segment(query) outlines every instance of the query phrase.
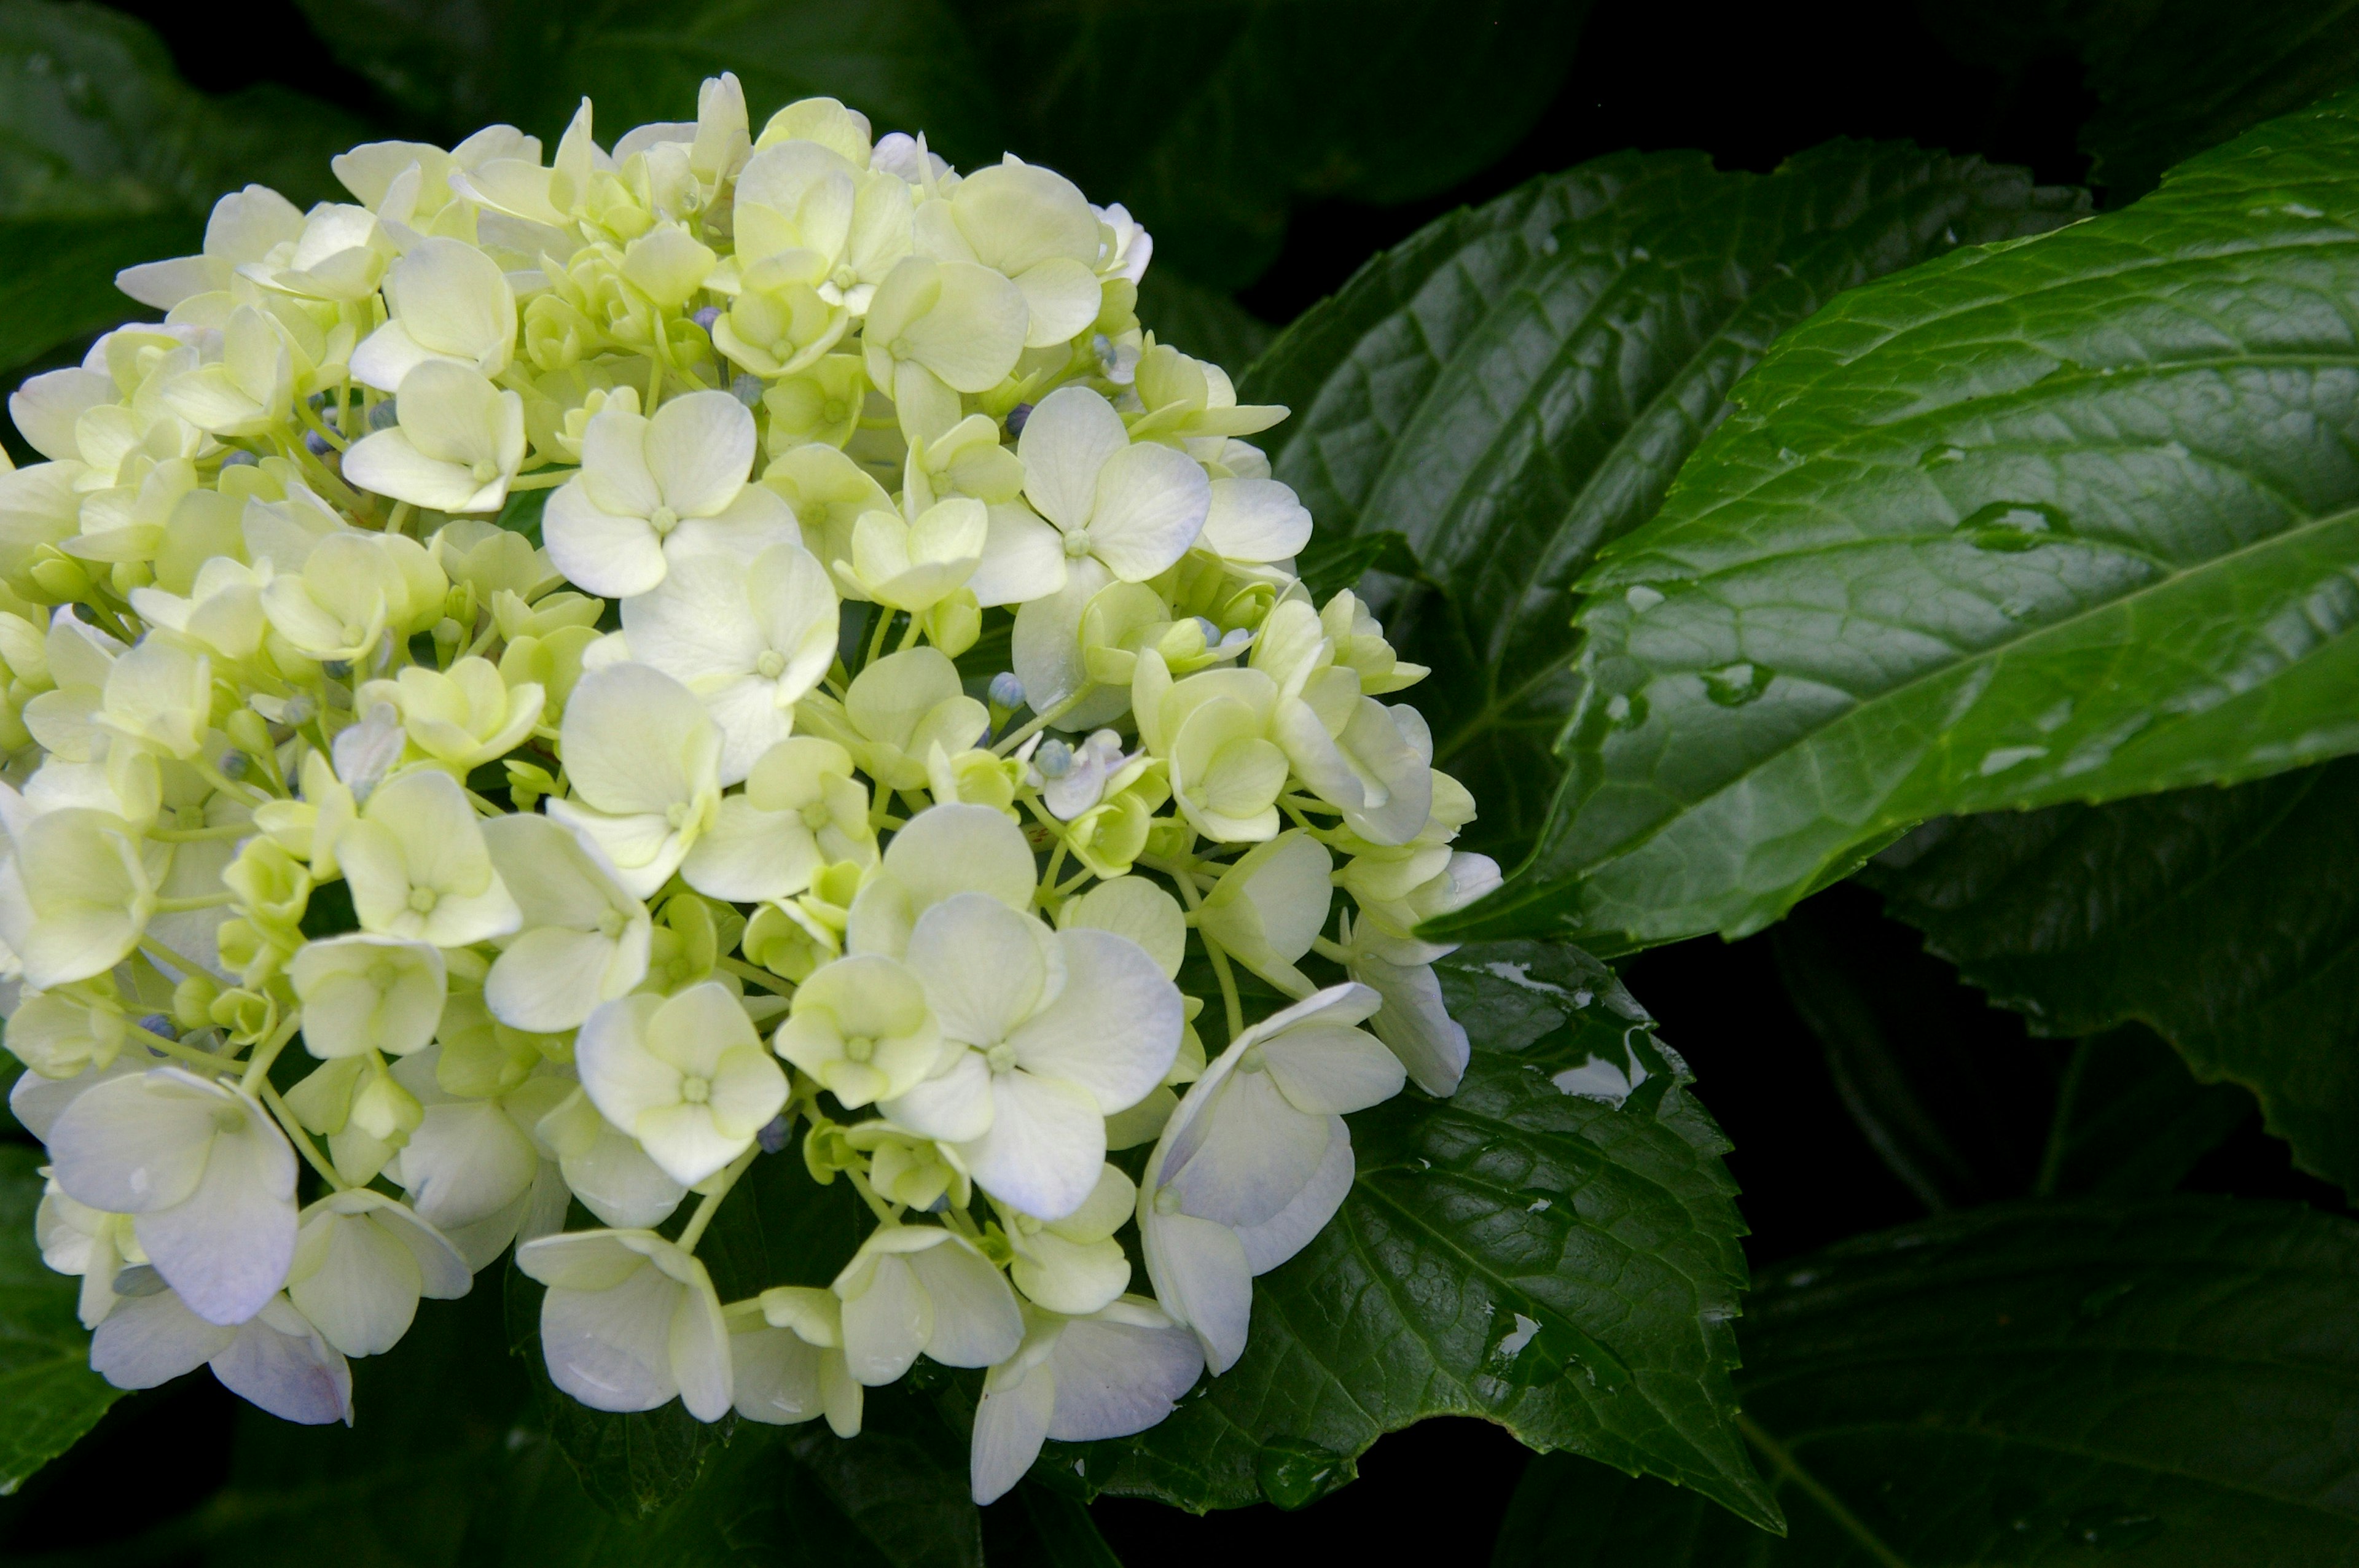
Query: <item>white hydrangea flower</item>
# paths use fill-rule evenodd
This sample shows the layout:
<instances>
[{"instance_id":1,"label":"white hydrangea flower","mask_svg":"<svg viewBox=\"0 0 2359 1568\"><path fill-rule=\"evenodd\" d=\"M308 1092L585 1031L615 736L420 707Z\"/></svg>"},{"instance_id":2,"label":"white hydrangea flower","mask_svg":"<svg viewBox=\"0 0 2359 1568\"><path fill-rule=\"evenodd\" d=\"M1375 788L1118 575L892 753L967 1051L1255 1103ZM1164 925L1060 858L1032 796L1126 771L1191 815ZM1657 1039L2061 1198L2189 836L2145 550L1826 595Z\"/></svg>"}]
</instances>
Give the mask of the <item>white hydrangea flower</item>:
<instances>
[{"instance_id":1,"label":"white hydrangea flower","mask_svg":"<svg viewBox=\"0 0 2359 1568\"><path fill-rule=\"evenodd\" d=\"M287 1287L288 1299L327 1343L346 1357L363 1357L388 1350L407 1333L421 1296L449 1300L467 1293L473 1274L453 1245L406 1206L363 1187L322 1196L302 1213Z\"/></svg>"},{"instance_id":2,"label":"white hydrangea flower","mask_svg":"<svg viewBox=\"0 0 2359 1568\"><path fill-rule=\"evenodd\" d=\"M46 1133L55 1180L66 1195L97 1210L133 1215L135 1236L157 1270L191 1312L210 1324L234 1325L255 1315L277 1293L286 1279L296 1239L295 1156L285 1136L258 1099L176 1066L162 1066L92 1084L60 1113Z\"/></svg>"},{"instance_id":3,"label":"white hydrangea flower","mask_svg":"<svg viewBox=\"0 0 2359 1568\"><path fill-rule=\"evenodd\" d=\"M1243 1351L1250 1309L1250 1279L1290 1257L1321 1229L1350 1188L1353 1169L1344 1114L1378 1102L1399 1091L1405 1075L1399 1060L1377 1040L1353 1026L1374 1014L1380 1000L1365 987L1349 984L1321 990L1241 1033L1190 1088L1158 1141L1139 1187L1137 1216L1146 1263L1165 1310L1197 1334L1213 1372L1225 1371Z\"/></svg>"},{"instance_id":4,"label":"white hydrangea flower","mask_svg":"<svg viewBox=\"0 0 2359 1568\"><path fill-rule=\"evenodd\" d=\"M737 1316L731 1321L734 1408L745 1418L770 1424L796 1424L823 1415L839 1438L858 1435L864 1416L864 1389L851 1374L843 1349L842 1301L830 1291L781 1285L761 1292L759 1316Z\"/></svg>"},{"instance_id":5,"label":"white hydrangea flower","mask_svg":"<svg viewBox=\"0 0 2359 1568\"><path fill-rule=\"evenodd\" d=\"M643 993L602 1004L583 1024L574 1051L583 1087L606 1119L636 1138L668 1175L686 1186L702 1181L745 1152L760 1129L777 1114L787 1097L786 1076L763 1047L742 1006L727 989L709 980L669 999Z\"/></svg>"},{"instance_id":6,"label":"white hydrangea flower","mask_svg":"<svg viewBox=\"0 0 2359 1568\"><path fill-rule=\"evenodd\" d=\"M647 665L623 662L585 674L569 698L560 731L573 796L549 802L549 815L582 834L605 855L625 892L643 899L663 885L716 816L720 803L719 765L723 739L692 693L677 681Z\"/></svg>"},{"instance_id":7,"label":"white hydrangea flower","mask_svg":"<svg viewBox=\"0 0 2359 1568\"><path fill-rule=\"evenodd\" d=\"M484 980L485 1004L499 1020L516 1028L546 1033L577 1028L597 1006L635 989L647 973L653 925L645 905L623 888L614 869L593 842L548 816L520 814L492 819L482 829L494 864L520 910L519 934L504 947Z\"/></svg>"},{"instance_id":8,"label":"white hydrangea flower","mask_svg":"<svg viewBox=\"0 0 2359 1568\"><path fill-rule=\"evenodd\" d=\"M836 656L840 603L825 568L797 541L768 545L748 563L726 555L687 556L676 561L657 588L623 601L623 630L634 658L679 681L701 698L723 735L718 773L723 785L744 781L758 759L792 731L794 705L816 686Z\"/></svg>"},{"instance_id":9,"label":"white hydrangea flower","mask_svg":"<svg viewBox=\"0 0 2359 1568\"><path fill-rule=\"evenodd\" d=\"M133 1390L152 1388L207 1364L224 1386L261 1409L289 1422L316 1425L353 1422L351 1378L346 1360L284 1295L275 1295L234 1325L218 1325L192 1311L174 1291L167 1290L123 1300L92 1336L92 1367L115 1387Z\"/></svg>"},{"instance_id":10,"label":"white hydrangea flower","mask_svg":"<svg viewBox=\"0 0 2359 1568\"><path fill-rule=\"evenodd\" d=\"M1097 1184L1104 1155L1104 1117L1129 1108L1162 1081L1177 1051L1183 1020L1179 992L1137 945L1110 933L1083 928L1059 933L984 893L960 892L924 911L911 928L907 961L920 978L946 1043L959 1046L928 1080L881 1106L898 1125L955 1145L962 1162L990 1192L1042 1220L1060 1219L1079 1209Z\"/></svg>"},{"instance_id":11,"label":"white hydrangea flower","mask_svg":"<svg viewBox=\"0 0 2359 1568\"><path fill-rule=\"evenodd\" d=\"M306 944L288 968L303 1012L305 1046L322 1058L355 1055L372 1051L404 1056L430 1044L442 1013L447 984L443 953L432 944L362 932Z\"/></svg>"},{"instance_id":12,"label":"white hydrangea flower","mask_svg":"<svg viewBox=\"0 0 2359 1568\"><path fill-rule=\"evenodd\" d=\"M548 1287L540 1313L541 1341L551 1379L561 1390L594 1409L625 1412L655 1409L678 1397L695 1418L712 1422L729 1411L733 1401L730 1334L708 1273L701 1260L650 1230L601 1230L545 1237L517 1249L516 1267Z\"/></svg>"},{"instance_id":13,"label":"white hydrangea flower","mask_svg":"<svg viewBox=\"0 0 2359 1568\"><path fill-rule=\"evenodd\" d=\"M863 1385L875 1388L899 1379L920 1352L946 1366L987 1367L1007 1358L1021 1342L1023 1328L1017 1303L1005 1278L972 1242L948 1230L933 1226L884 1226L872 1232L830 1288L841 1302L842 1351L851 1377Z\"/></svg>"},{"instance_id":14,"label":"white hydrangea flower","mask_svg":"<svg viewBox=\"0 0 2359 1568\"><path fill-rule=\"evenodd\" d=\"M978 1403L972 1441L971 1484L974 1502L985 1506L1003 1496L1030 1469L1045 1441L1084 1442L1130 1435L1161 1422L1202 1373L1205 1358L1194 1337L1150 1300L1125 1295L1082 1317L1029 1311L1024 1342L1014 1356L991 1368Z\"/></svg>"},{"instance_id":15,"label":"white hydrangea flower","mask_svg":"<svg viewBox=\"0 0 2359 1568\"><path fill-rule=\"evenodd\" d=\"M551 559L569 579L591 593L617 598L647 593L663 581L673 560L693 553L720 553L748 561L773 543L799 539L792 514L772 491L748 482L757 442L753 416L743 404L726 393L690 393L667 402L649 417L612 405L592 417L582 438L582 470L549 497L542 528Z\"/></svg>"},{"instance_id":16,"label":"white hydrangea flower","mask_svg":"<svg viewBox=\"0 0 2359 1568\"><path fill-rule=\"evenodd\" d=\"M357 819L338 837L335 853L352 890L353 905L364 931L448 948L506 935L520 927L522 914L495 869L476 816L461 788L447 773L424 768L394 778L374 790Z\"/></svg>"}]
</instances>

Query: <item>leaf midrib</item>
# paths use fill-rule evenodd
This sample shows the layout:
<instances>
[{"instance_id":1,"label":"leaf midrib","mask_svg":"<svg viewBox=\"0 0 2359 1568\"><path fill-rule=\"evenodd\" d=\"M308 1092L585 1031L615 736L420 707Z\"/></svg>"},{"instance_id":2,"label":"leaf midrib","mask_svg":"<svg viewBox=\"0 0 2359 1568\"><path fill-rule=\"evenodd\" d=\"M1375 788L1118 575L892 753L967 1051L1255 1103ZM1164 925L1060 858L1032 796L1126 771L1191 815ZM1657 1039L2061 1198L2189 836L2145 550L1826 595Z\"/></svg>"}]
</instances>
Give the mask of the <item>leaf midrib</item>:
<instances>
[{"instance_id":1,"label":"leaf midrib","mask_svg":"<svg viewBox=\"0 0 2359 1568\"><path fill-rule=\"evenodd\" d=\"M2247 558L2359 519L2359 503L2306 521L2092 605L2032 630L2023 637L1991 645L1965 657L1932 667L1869 697L1863 698L1833 719L1748 762L1743 770L1709 792L1686 802L1639 834L1626 839L1552 884L1586 880L1600 870L1635 855L1674 827L1748 782L1788 754L1810 748L1831 732L1873 712L1912 697L1919 688L2004 654L2019 654L2039 640L2060 639L2066 632ZM2277 680L2315 654L2295 659L2248 691ZM1797 551L1790 559L1819 552ZM2324 645L2332 649L2341 639L2332 639ZM2141 736L2156 733L2150 727Z\"/></svg>"}]
</instances>

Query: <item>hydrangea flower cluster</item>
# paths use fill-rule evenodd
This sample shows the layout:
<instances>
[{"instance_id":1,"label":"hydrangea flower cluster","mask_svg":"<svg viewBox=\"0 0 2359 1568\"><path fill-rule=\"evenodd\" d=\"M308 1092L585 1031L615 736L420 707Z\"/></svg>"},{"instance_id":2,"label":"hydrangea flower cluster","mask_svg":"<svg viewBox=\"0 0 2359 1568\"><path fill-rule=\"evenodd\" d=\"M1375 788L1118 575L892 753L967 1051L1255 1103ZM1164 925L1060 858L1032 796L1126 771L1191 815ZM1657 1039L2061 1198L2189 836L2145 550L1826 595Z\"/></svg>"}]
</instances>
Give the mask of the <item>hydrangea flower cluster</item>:
<instances>
[{"instance_id":1,"label":"hydrangea flower cluster","mask_svg":"<svg viewBox=\"0 0 2359 1568\"><path fill-rule=\"evenodd\" d=\"M1244 1349L1254 1279L1300 1249L1334 1214L1354 1174L1345 1115L1416 1084L1449 1095L1467 1059L1415 927L1496 884L1495 865L1451 846L1474 809L1397 692L1419 678L1350 592L1316 604L1293 572L1311 520L1246 438L1286 412L1238 404L1228 376L1141 331L1134 308L1152 241L1124 211L1015 157L969 174L829 99L793 103L753 135L736 81L706 82L695 123L643 125L602 149L586 101L554 152L503 125L454 147L373 143L334 161L354 200L302 211L259 186L222 199L199 255L128 269L120 286L165 319L124 327L11 399L18 429L49 460L0 475L0 657L5 680L0 906L19 1117L49 1149L38 1239L51 1267L78 1276L97 1370L136 1389L209 1364L229 1388L291 1421L352 1420L350 1368L504 1254L545 1287L541 1341L555 1386L595 1408L860 1428L864 1393L931 1359L985 1369L972 1454L978 1500L1011 1487L1044 1442L1136 1433ZM696 1249L735 1183L766 1156L850 1185L875 1223L828 1289L782 1285L724 1303ZM1249 1021L1239 969L1295 1000Z\"/></svg>"}]
</instances>

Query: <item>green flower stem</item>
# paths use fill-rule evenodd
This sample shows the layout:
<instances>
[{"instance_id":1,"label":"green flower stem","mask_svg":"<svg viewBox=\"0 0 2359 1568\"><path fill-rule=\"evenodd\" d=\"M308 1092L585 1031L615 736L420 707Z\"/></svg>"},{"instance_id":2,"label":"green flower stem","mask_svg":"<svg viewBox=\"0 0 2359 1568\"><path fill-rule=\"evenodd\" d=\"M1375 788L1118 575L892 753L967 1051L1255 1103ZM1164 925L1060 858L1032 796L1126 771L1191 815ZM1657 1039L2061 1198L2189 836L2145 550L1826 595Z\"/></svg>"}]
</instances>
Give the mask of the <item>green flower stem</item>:
<instances>
[{"instance_id":1,"label":"green flower stem","mask_svg":"<svg viewBox=\"0 0 2359 1568\"><path fill-rule=\"evenodd\" d=\"M155 1033L136 1024L131 1024L130 1032L152 1048L198 1067L219 1073L233 1069L238 1065L236 1058L202 1051Z\"/></svg>"},{"instance_id":2,"label":"green flower stem","mask_svg":"<svg viewBox=\"0 0 2359 1568\"><path fill-rule=\"evenodd\" d=\"M1073 709L1098 689L1097 683L1086 680L1080 687L1047 710L1038 714L1025 725L998 742L993 749L995 755L1006 755L1034 733Z\"/></svg>"},{"instance_id":3,"label":"green flower stem","mask_svg":"<svg viewBox=\"0 0 2359 1568\"><path fill-rule=\"evenodd\" d=\"M175 914L221 907L236 902L236 894L228 891L220 893L177 898L158 898L153 902L153 912L157 914Z\"/></svg>"},{"instance_id":4,"label":"green flower stem","mask_svg":"<svg viewBox=\"0 0 2359 1568\"><path fill-rule=\"evenodd\" d=\"M266 1078L267 1071L300 1026L300 1012L299 1009L285 1019L266 1042L258 1047L248 1062L240 1087L246 1092L271 1092Z\"/></svg>"},{"instance_id":5,"label":"green flower stem","mask_svg":"<svg viewBox=\"0 0 2359 1568\"><path fill-rule=\"evenodd\" d=\"M1235 979L1223 948L1198 925L1195 932L1202 944L1221 989L1230 1037L1233 1041L1244 1029L1242 1005ZM1173 878L1187 903L1191 926L1201 907L1201 897L1196 888L1192 855L1181 863Z\"/></svg>"},{"instance_id":6,"label":"green flower stem","mask_svg":"<svg viewBox=\"0 0 2359 1568\"><path fill-rule=\"evenodd\" d=\"M1312 950L1339 963L1348 962L1352 957L1351 950L1324 936L1314 936L1312 940Z\"/></svg>"},{"instance_id":7,"label":"green flower stem","mask_svg":"<svg viewBox=\"0 0 2359 1568\"><path fill-rule=\"evenodd\" d=\"M676 1241L682 1250L692 1253L723 1199L760 1152L757 1144L740 1156L723 1171L715 1188L704 1195Z\"/></svg>"},{"instance_id":8,"label":"green flower stem","mask_svg":"<svg viewBox=\"0 0 2359 1568\"><path fill-rule=\"evenodd\" d=\"M580 471L578 467L563 467L520 474L510 481L507 488L510 492L533 491L558 487L572 478Z\"/></svg>"},{"instance_id":9,"label":"green flower stem","mask_svg":"<svg viewBox=\"0 0 2359 1568\"><path fill-rule=\"evenodd\" d=\"M847 1166L842 1172L881 1224L894 1225L899 1223L905 1211L902 1206L890 1204L876 1194L864 1174L856 1168Z\"/></svg>"},{"instance_id":10,"label":"green flower stem","mask_svg":"<svg viewBox=\"0 0 2359 1568\"><path fill-rule=\"evenodd\" d=\"M348 450L351 444L349 440L325 424L315 410L310 407L308 399L299 399L293 405L294 410L301 423L312 432L318 434L340 453Z\"/></svg>"},{"instance_id":11,"label":"green flower stem","mask_svg":"<svg viewBox=\"0 0 2359 1568\"><path fill-rule=\"evenodd\" d=\"M783 997L792 997L796 989L792 984L749 962L723 956L717 960L720 967L739 977Z\"/></svg>"},{"instance_id":12,"label":"green flower stem","mask_svg":"<svg viewBox=\"0 0 2359 1568\"><path fill-rule=\"evenodd\" d=\"M348 1190L352 1184L342 1180L330 1161L322 1156L307 1131L277 1090L265 1080L259 1087L259 1095L308 1163L337 1192Z\"/></svg>"}]
</instances>

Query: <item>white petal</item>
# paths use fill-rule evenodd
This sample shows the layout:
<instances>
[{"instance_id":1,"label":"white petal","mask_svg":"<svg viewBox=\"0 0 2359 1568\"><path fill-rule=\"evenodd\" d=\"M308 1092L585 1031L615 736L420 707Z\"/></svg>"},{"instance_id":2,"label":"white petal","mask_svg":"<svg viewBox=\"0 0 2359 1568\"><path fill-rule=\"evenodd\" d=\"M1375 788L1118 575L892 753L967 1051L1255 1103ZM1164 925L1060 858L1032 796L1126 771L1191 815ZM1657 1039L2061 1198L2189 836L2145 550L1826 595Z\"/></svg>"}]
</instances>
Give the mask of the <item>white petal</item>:
<instances>
[{"instance_id":1,"label":"white petal","mask_svg":"<svg viewBox=\"0 0 2359 1568\"><path fill-rule=\"evenodd\" d=\"M287 1276L297 1228L294 1155L284 1136L259 1106L240 1097L234 1104L245 1114L242 1128L215 1135L201 1182L183 1204L136 1217L134 1230L158 1271L197 1314L215 1323L234 1324L251 1316L277 1292Z\"/></svg>"},{"instance_id":2,"label":"white petal","mask_svg":"<svg viewBox=\"0 0 2359 1568\"><path fill-rule=\"evenodd\" d=\"M1089 1091L1060 1080L1038 1077L1019 1068L997 1076L992 1088L993 1125L981 1138L959 1144L959 1152L976 1180L994 1194L1024 1212L1046 1220L1060 1219L1077 1209L1095 1186L1105 1152L1103 1116Z\"/></svg>"},{"instance_id":3,"label":"white petal","mask_svg":"<svg viewBox=\"0 0 2359 1568\"><path fill-rule=\"evenodd\" d=\"M1203 1368L1203 1355L1194 1336L1138 1298L1127 1298L1100 1314L1068 1324L1051 1356L1059 1392L1049 1436L1064 1443L1127 1436L1160 1422L1197 1380Z\"/></svg>"},{"instance_id":4,"label":"white petal","mask_svg":"<svg viewBox=\"0 0 2359 1568\"><path fill-rule=\"evenodd\" d=\"M235 1338L235 1329L211 1324L194 1314L168 1289L153 1294L123 1299L94 1332L91 1352L91 1367L114 1387L132 1390L156 1387L208 1362Z\"/></svg>"},{"instance_id":5,"label":"white petal","mask_svg":"<svg viewBox=\"0 0 2359 1568\"><path fill-rule=\"evenodd\" d=\"M1026 494L1039 514L1066 532L1089 525L1097 500L1099 470L1111 457L1130 448L1129 436L1119 416L1103 396L1085 387L1065 387L1049 394L1033 408L1018 438L1017 454L1027 469Z\"/></svg>"},{"instance_id":6,"label":"white petal","mask_svg":"<svg viewBox=\"0 0 2359 1568\"><path fill-rule=\"evenodd\" d=\"M649 418L646 439L646 462L666 503L682 518L714 517L734 501L749 477L757 442L753 414L731 392L694 392L669 399Z\"/></svg>"},{"instance_id":7,"label":"white petal","mask_svg":"<svg viewBox=\"0 0 2359 1568\"><path fill-rule=\"evenodd\" d=\"M551 1379L559 1389L593 1409L614 1411L654 1410L680 1392L671 1358L672 1321L686 1289L652 1265L643 1263L618 1284L594 1291L551 1286L544 1297L540 1320L543 1348Z\"/></svg>"},{"instance_id":8,"label":"white petal","mask_svg":"<svg viewBox=\"0 0 2359 1568\"><path fill-rule=\"evenodd\" d=\"M611 599L647 593L664 579L669 567L658 538L644 516L618 514L601 510L590 498L579 477L558 488L544 506L543 535L552 563L572 583L589 592Z\"/></svg>"},{"instance_id":9,"label":"white petal","mask_svg":"<svg viewBox=\"0 0 2359 1568\"><path fill-rule=\"evenodd\" d=\"M1253 1274L1263 1274L1290 1258L1324 1228L1348 1195L1356 1172L1347 1126L1338 1117L1332 1124L1326 1152L1309 1182L1282 1209L1260 1225L1239 1227L1236 1232Z\"/></svg>"},{"instance_id":10,"label":"white petal","mask_svg":"<svg viewBox=\"0 0 2359 1568\"><path fill-rule=\"evenodd\" d=\"M974 1414L972 1437L970 1475L972 1498L979 1505L989 1505L1013 1488L1036 1461L1050 1427L1057 1402L1056 1376L1046 1365L1037 1365L1026 1368L1016 1380L988 1378Z\"/></svg>"},{"instance_id":11,"label":"white petal","mask_svg":"<svg viewBox=\"0 0 2359 1568\"><path fill-rule=\"evenodd\" d=\"M1251 1276L1244 1249L1234 1232L1223 1224L1183 1215L1157 1216L1145 1229L1147 1263L1160 1302L1174 1318L1192 1329L1204 1348L1207 1364L1215 1376L1227 1370L1242 1353L1247 1337L1251 1308Z\"/></svg>"},{"instance_id":12,"label":"white petal","mask_svg":"<svg viewBox=\"0 0 2359 1568\"><path fill-rule=\"evenodd\" d=\"M933 1325L925 1344L925 1354L944 1365L965 1367L991 1366L1013 1355L1023 1336L1022 1316L1015 1297L1001 1271L970 1246L956 1238L948 1243L906 1255L908 1268L931 1299Z\"/></svg>"},{"instance_id":13,"label":"white petal","mask_svg":"<svg viewBox=\"0 0 2359 1568\"><path fill-rule=\"evenodd\" d=\"M278 1299L239 1327L232 1345L212 1360L212 1370L224 1386L262 1409L287 1421L305 1424L349 1423L352 1418L351 1377L347 1363L292 1306Z\"/></svg>"},{"instance_id":14,"label":"white petal","mask_svg":"<svg viewBox=\"0 0 2359 1568\"><path fill-rule=\"evenodd\" d=\"M1059 935L1066 963L1066 986L1052 1004L1022 1024L1009 1038L1019 1064L1030 1072L1080 1085L1094 1097L1102 1114L1112 1115L1136 1103L1168 1076L1185 1026L1182 997L1154 958L1131 940L1106 931L1079 927Z\"/></svg>"},{"instance_id":15,"label":"white petal","mask_svg":"<svg viewBox=\"0 0 2359 1568\"><path fill-rule=\"evenodd\" d=\"M1088 529L1093 552L1120 580L1138 582L1156 576L1179 560L1194 542L1203 524L1210 501L1209 482L1201 467L1181 452L1157 444L1134 445L1110 458L1099 473L1095 506Z\"/></svg>"}]
</instances>

